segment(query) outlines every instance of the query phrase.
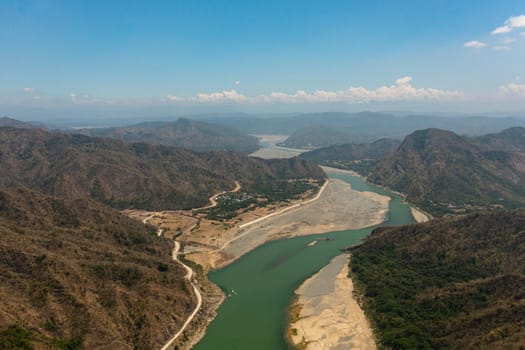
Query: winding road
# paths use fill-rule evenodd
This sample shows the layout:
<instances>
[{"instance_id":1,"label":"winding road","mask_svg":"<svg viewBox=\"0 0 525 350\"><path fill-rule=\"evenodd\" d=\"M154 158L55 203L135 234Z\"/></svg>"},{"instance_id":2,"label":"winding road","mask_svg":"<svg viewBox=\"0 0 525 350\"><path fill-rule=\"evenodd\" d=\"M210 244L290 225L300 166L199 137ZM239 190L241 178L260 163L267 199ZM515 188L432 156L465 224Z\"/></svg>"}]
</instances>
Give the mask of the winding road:
<instances>
[{"instance_id":1,"label":"winding road","mask_svg":"<svg viewBox=\"0 0 525 350\"><path fill-rule=\"evenodd\" d=\"M185 278L189 282L193 288L197 301L195 308L186 320L179 331L168 340L161 348L161 350L167 350L179 337L195 317L202 307L202 295L197 285L193 281L194 272L192 268L188 266L179 260L180 243L174 240L174 248L172 252L172 260L180 264L186 271ZM304 202L298 203L280 210L239 226L240 229L249 226L273 216L278 215L295 208L312 202L318 200L328 185L328 181L326 181L320 189L315 197ZM238 192L241 188L240 182L235 181L235 188L231 191L224 191L214 195L210 199L211 204L207 206L196 209L196 210L207 209L215 207L218 203L216 199L225 193ZM247 232L231 239L223 244L221 247L207 252L211 253L223 250L226 246L248 234L249 230ZM154 212L142 221L145 224L154 217L160 214L160 212ZM159 228L156 235L161 236L164 230Z\"/></svg>"},{"instance_id":2,"label":"winding road","mask_svg":"<svg viewBox=\"0 0 525 350\"><path fill-rule=\"evenodd\" d=\"M167 341L161 348L161 350L167 350L177 339L184 331L200 310L202 306L202 295L198 287L193 281L194 272L192 268L188 266L179 260L180 243L174 240L174 248L172 252L172 260L180 264L186 271L185 278L191 285L193 287L194 293L197 299L197 303L194 309L182 326L180 330ZM218 204L216 199L221 195L226 193L237 192L241 189L240 183L236 181L235 184L235 188L231 191L224 191L214 195L210 199L211 204L207 206L199 208L197 210L213 208ZM142 221L146 225L149 220L160 214L160 212L154 212ZM164 230L162 229L158 229L157 236L161 236Z\"/></svg>"}]
</instances>

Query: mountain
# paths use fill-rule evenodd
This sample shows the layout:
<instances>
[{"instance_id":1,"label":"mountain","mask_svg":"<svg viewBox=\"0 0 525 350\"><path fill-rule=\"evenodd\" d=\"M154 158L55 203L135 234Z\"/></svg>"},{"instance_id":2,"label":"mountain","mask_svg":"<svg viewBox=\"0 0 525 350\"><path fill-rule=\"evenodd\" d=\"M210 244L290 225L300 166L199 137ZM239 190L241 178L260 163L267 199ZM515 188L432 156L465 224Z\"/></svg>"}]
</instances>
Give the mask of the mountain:
<instances>
[{"instance_id":1,"label":"mountain","mask_svg":"<svg viewBox=\"0 0 525 350\"><path fill-rule=\"evenodd\" d=\"M89 137L84 135L66 134L35 129L0 128L0 187L6 188L24 186L60 198L90 198L117 208L138 208L156 210L199 207L208 203L208 198L214 193L233 188L235 181L239 181L245 191L259 191L261 187L279 182L286 184L288 180L309 178L324 179L326 175L317 165L301 159L263 160L232 152L197 153L173 147L138 143L130 144L119 140Z\"/></svg>"},{"instance_id":2,"label":"mountain","mask_svg":"<svg viewBox=\"0 0 525 350\"><path fill-rule=\"evenodd\" d=\"M23 128L34 128L38 126L28 123L24 122L8 117L1 117L0 120L0 127L4 127Z\"/></svg>"},{"instance_id":3,"label":"mountain","mask_svg":"<svg viewBox=\"0 0 525 350\"><path fill-rule=\"evenodd\" d=\"M402 139L414 131L431 128L447 129L459 134L474 136L497 132L514 126L525 126L525 118L495 117L473 116L440 116L428 114L421 114L406 112L402 113L376 112L369 112L365 111L356 113L327 112L323 113L306 113L291 115L268 115L264 116L252 115L237 115L193 116L193 118L212 123L231 126L242 132L253 134L269 134L290 135L297 130L307 126L320 125L347 134L350 138L341 143L368 143L383 138Z\"/></svg>"},{"instance_id":4,"label":"mountain","mask_svg":"<svg viewBox=\"0 0 525 350\"><path fill-rule=\"evenodd\" d=\"M336 145L307 152L300 154L300 158L306 159L322 165L356 171L365 176L377 165L378 161L393 153L402 142L390 139L381 139L371 143L363 144L350 144Z\"/></svg>"},{"instance_id":5,"label":"mountain","mask_svg":"<svg viewBox=\"0 0 525 350\"><path fill-rule=\"evenodd\" d=\"M154 229L96 202L84 199L66 200L55 198L24 188L0 189L0 306L0 344L2 349L69 349L122 348L131 347L143 349L159 348L164 341L178 330L194 307L190 285L185 281L183 269L171 260L172 242L156 236Z\"/></svg>"},{"instance_id":6,"label":"mountain","mask_svg":"<svg viewBox=\"0 0 525 350\"><path fill-rule=\"evenodd\" d=\"M487 213L480 213L464 217L434 220L427 223L396 228L378 228L361 245L351 249L352 257L350 264L352 278L362 297L363 306L370 319L381 347L395 349L521 349L525 341L525 210L497 210Z\"/></svg>"},{"instance_id":7,"label":"mountain","mask_svg":"<svg viewBox=\"0 0 525 350\"><path fill-rule=\"evenodd\" d=\"M494 133L482 136L477 137L472 139L474 142L491 150L498 150L512 152L525 152L525 127L514 127L502 131L498 133Z\"/></svg>"},{"instance_id":8,"label":"mountain","mask_svg":"<svg viewBox=\"0 0 525 350\"><path fill-rule=\"evenodd\" d=\"M291 148L313 149L339 144L347 143L351 140L351 136L347 134L325 126L319 125L308 125L297 130L284 141L278 145Z\"/></svg>"},{"instance_id":9,"label":"mountain","mask_svg":"<svg viewBox=\"0 0 525 350\"><path fill-rule=\"evenodd\" d=\"M90 136L114 138L123 140L127 142L141 142L153 144L174 146L189 149L196 151L205 151L218 150L244 152L249 154L255 151L259 148L257 138L242 133L231 127L182 118L174 122L148 122L124 127L81 129L74 132Z\"/></svg>"},{"instance_id":10,"label":"mountain","mask_svg":"<svg viewBox=\"0 0 525 350\"><path fill-rule=\"evenodd\" d=\"M525 205L525 152L511 152L491 147L489 143L481 144L466 137L458 136L452 132L436 129L428 129L415 132L407 136L396 152L380 162L368 177L370 181L406 194L408 200L437 215L452 211L462 210L474 207L501 206L513 207ZM489 139L493 140L505 137L492 135Z\"/></svg>"}]
</instances>

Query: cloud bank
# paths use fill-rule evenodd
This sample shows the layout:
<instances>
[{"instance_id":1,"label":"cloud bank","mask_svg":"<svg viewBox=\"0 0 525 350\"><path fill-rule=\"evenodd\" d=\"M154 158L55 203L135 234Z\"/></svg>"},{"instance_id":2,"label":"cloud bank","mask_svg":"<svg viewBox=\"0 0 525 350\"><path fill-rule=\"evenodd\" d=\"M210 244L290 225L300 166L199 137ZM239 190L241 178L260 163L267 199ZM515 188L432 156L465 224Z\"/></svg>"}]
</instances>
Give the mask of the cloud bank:
<instances>
[{"instance_id":1,"label":"cloud bank","mask_svg":"<svg viewBox=\"0 0 525 350\"><path fill-rule=\"evenodd\" d=\"M168 95L163 101L168 102L205 103L246 103L250 104L265 103L337 103L360 104L374 102L386 102L432 100L451 100L461 98L464 94L460 91L443 90L432 88L417 88L412 85L412 77L406 76L396 80L394 85L386 86L382 86L376 89L371 90L361 86L356 87L352 86L345 90L316 90L312 92L308 92L304 90L299 90L294 93L273 92L256 96L248 96L240 93L235 90L225 90L220 92L204 93L199 93L192 97L183 97L172 95Z\"/></svg>"},{"instance_id":2,"label":"cloud bank","mask_svg":"<svg viewBox=\"0 0 525 350\"><path fill-rule=\"evenodd\" d=\"M498 27L491 32L492 35L496 35L509 33L515 29L518 28L525 28L525 15L521 15L517 16L512 16L510 17L505 21L503 26Z\"/></svg>"}]
</instances>

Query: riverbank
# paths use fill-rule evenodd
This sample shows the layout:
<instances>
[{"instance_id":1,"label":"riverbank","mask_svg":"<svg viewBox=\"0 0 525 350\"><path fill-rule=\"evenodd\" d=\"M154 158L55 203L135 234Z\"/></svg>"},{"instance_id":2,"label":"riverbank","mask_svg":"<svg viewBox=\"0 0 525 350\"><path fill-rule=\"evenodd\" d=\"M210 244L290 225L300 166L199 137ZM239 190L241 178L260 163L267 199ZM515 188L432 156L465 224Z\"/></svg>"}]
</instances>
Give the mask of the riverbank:
<instances>
[{"instance_id":1,"label":"riverbank","mask_svg":"<svg viewBox=\"0 0 525 350\"><path fill-rule=\"evenodd\" d=\"M412 206L411 207L411 211L412 215L417 223L421 223L428 222L430 219L429 215L420 210L419 209Z\"/></svg>"},{"instance_id":2,"label":"riverbank","mask_svg":"<svg viewBox=\"0 0 525 350\"><path fill-rule=\"evenodd\" d=\"M338 349L377 349L370 325L363 311L354 297L353 281L348 277L350 256L344 254L336 257L325 267L304 282L296 291L297 299L291 309L292 313L288 333L289 341L296 347L303 350Z\"/></svg>"},{"instance_id":3,"label":"riverbank","mask_svg":"<svg viewBox=\"0 0 525 350\"><path fill-rule=\"evenodd\" d=\"M224 233L232 238L217 248L205 250L190 248L185 251L187 258L207 269L217 269L228 265L248 252L269 241L279 239L322 233L363 228L377 225L383 222L387 216L390 197L371 192L365 192L354 190L351 185L344 181L337 179L328 179L325 188L316 200L304 202L291 209L276 215L271 214L265 219L258 219L257 223L230 228L230 234Z\"/></svg>"}]
</instances>

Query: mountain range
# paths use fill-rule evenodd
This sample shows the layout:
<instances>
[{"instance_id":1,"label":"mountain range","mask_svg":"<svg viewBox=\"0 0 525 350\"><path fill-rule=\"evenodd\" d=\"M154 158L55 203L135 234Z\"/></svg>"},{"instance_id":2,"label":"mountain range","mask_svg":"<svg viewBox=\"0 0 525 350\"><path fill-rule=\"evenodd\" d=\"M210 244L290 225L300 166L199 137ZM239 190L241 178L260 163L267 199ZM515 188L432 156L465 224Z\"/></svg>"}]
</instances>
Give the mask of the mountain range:
<instances>
[{"instance_id":1,"label":"mountain range","mask_svg":"<svg viewBox=\"0 0 525 350\"><path fill-rule=\"evenodd\" d=\"M348 143L352 140L351 136L343 132L321 125L310 125L299 128L295 131L284 141L277 145L292 148L315 149L317 148Z\"/></svg>"},{"instance_id":2,"label":"mountain range","mask_svg":"<svg viewBox=\"0 0 525 350\"><path fill-rule=\"evenodd\" d=\"M382 159L396 151L401 142L396 140L388 139L380 139L371 143L359 144L348 144L336 145L318 149L302 153L299 157L315 162L322 165L332 167L356 171L361 174L366 176L378 163Z\"/></svg>"},{"instance_id":3,"label":"mountain range","mask_svg":"<svg viewBox=\"0 0 525 350\"><path fill-rule=\"evenodd\" d=\"M311 177L322 179L326 175L314 164L302 159L265 160L249 157L240 153L224 152L198 153L173 147L140 143L128 143L118 140L103 138L94 138L83 135L52 132L39 129L0 128L0 159L2 163L0 170L0 186L6 188L16 186L24 186L59 198L90 198L117 208L136 208L152 210L191 208L205 205L212 194L234 187L238 180L246 191L255 190L263 184L283 180Z\"/></svg>"},{"instance_id":4,"label":"mountain range","mask_svg":"<svg viewBox=\"0 0 525 350\"><path fill-rule=\"evenodd\" d=\"M199 207L207 204L211 195L234 187L237 180L244 191L263 196L268 189L280 188L282 197L288 193L286 185L307 178L322 180L327 176L315 163L300 159L267 160L252 158L236 152L195 152L168 146L139 143L31 128L0 127L0 301L0 347L7 349L94 349L103 347L115 349L157 349L181 327L195 306L190 285L184 278L185 271L171 259L173 242L157 235L154 228L129 218L114 208L140 208L156 210Z\"/></svg>"},{"instance_id":5,"label":"mountain range","mask_svg":"<svg viewBox=\"0 0 525 350\"><path fill-rule=\"evenodd\" d=\"M140 142L161 145L175 146L181 148L189 149L202 152L215 150L244 152L248 154L256 151L259 147L257 138L240 132L232 127L182 118L172 122L145 122L133 125L127 126L107 128L94 128L75 130L75 133L85 134L89 136L113 138L122 140L133 143Z\"/></svg>"},{"instance_id":6,"label":"mountain range","mask_svg":"<svg viewBox=\"0 0 525 350\"><path fill-rule=\"evenodd\" d=\"M441 214L470 208L495 206L516 207L525 205L525 149L522 142L525 137L525 128L517 127L495 134L473 138L458 135L449 131L434 129L417 131L408 136L395 152L380 162L368 177L370 181L406 194L408 200L435 214Z\"/></svg>"}]
</instances>

